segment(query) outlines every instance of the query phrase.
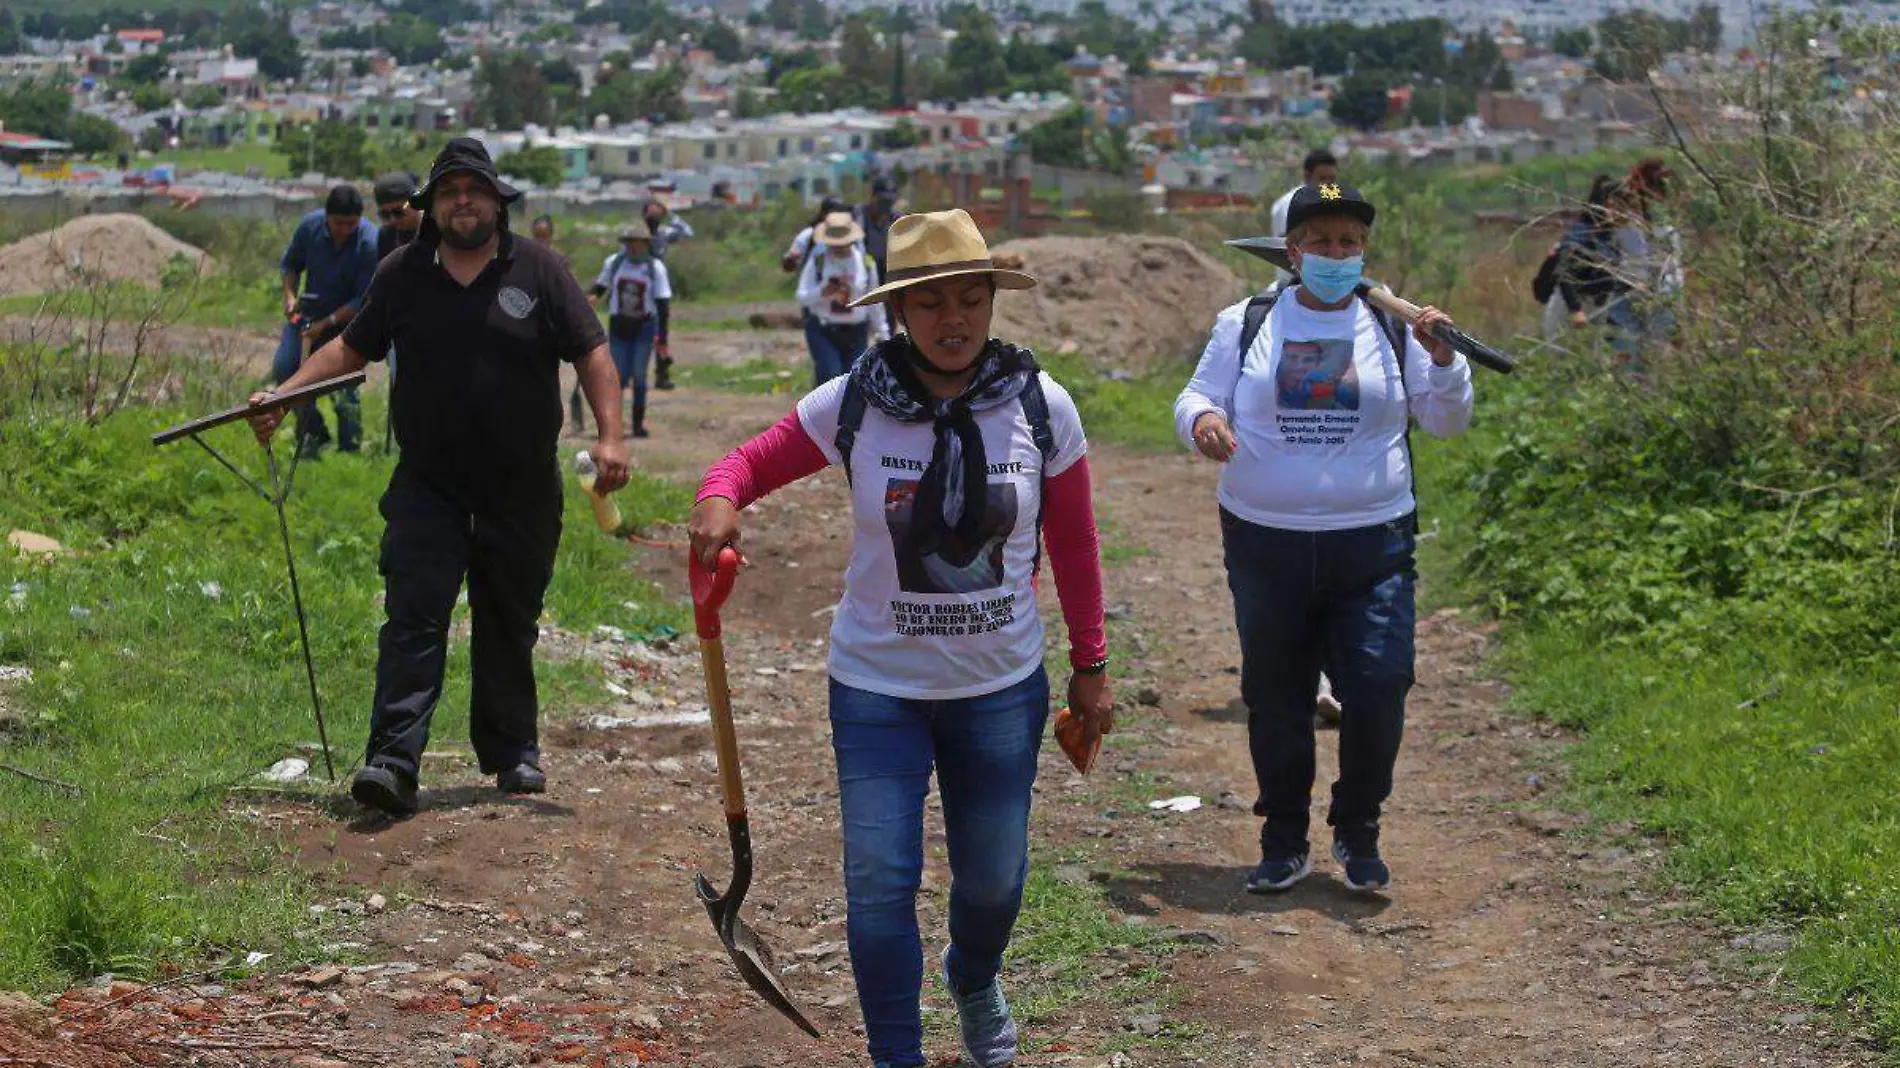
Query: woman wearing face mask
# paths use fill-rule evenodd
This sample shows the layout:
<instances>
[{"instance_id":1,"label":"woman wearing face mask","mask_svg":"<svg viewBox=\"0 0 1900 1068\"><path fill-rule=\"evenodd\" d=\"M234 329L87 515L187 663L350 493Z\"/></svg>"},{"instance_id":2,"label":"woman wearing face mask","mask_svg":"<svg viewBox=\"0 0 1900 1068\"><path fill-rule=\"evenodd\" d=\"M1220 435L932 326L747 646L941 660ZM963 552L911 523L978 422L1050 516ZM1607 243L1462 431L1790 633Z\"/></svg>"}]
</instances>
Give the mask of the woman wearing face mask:
<instances>
[{"instance_id":1,"label":"woman wearing face mask","mask_svg":"<svg viewBox=\"0 0 1900 1068\"><path fill-rule=\"evenodd\" d=\"M1028 874L1027 819L1049 699L1035 582L1041 529L1070 641L1069 705L1090 735L1106 734L1113 720L1106 671L1100 565L1083 431L1073 403L1026 351L989 337L995 292L1034 286L1027 274L992 268L986 243L966 212L953 210L900 217L889 232L890 282L856 299L856 305L886 304L903 332L866 350L847 374L813 391L782 423L737 449L707 474L690 522L692 551L710 564L723 547L739 543L741 509L773 490L835 464L846 470L854 518L845 592L830 633L830 717L840 785L849 946L872 1062L888 1068L923 1065L920 1001L923 957L915 905L922 870L924 809L933 767L938 779L951 866L949 941L939 964L956 1006L963 1050L979 1068L1009 1064L1019 1039L997 977Z\"/></svg>"},{"instance_id":2,"label":"woman wearing face mask","mask_svg":"<svg viewBox=\"0 0 1900 1068\"><path fill-rule=\"evenodd\" d=\"M1413 673L1415 500L1408 430L1412 418L1434 436L1455 436L1468 426L1473 398L1466 360L1428 332L1449 317L1429 306L1410 334L1355 293L1376 212L1354 189L1330 184L1299 189L1289 205L1287 248L1298 282L1265 307L1236 304L1220 314L1194 376L1175 402L1176 429L1184 441L1222 466L1218 492L1226 564L1242 652L1242 690L1259 793L1254 812L1263 818L1261 863L1246 881L1251 892L1286 891L1311 872L1308 832L1315 759L1312 694L1323 665L1345 710L1339 732L1340 774L1332 789L1333 854L1349 889L1384 891L1392 876L1379 851L1379 814L1391 787Z\"/></svg>"}]
</instances>

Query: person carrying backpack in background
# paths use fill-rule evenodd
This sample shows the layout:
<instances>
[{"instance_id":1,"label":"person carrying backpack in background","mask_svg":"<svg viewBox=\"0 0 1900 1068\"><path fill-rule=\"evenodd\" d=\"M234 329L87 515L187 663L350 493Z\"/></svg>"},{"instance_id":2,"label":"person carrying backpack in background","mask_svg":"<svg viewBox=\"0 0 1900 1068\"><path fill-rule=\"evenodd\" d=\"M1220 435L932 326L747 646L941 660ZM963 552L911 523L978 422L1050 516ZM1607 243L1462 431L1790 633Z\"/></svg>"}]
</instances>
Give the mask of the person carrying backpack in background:
<instances>
[{"instance_id":1,"label":"person carrying backpack in background","mask_svg":"<svg viewBox=\"0 0 1900 1068\"><path fill-rule=\"evenodd\" d=\"M620 231L621 251L607 257L588 297L589 303L596 306L601 297L607 297L609 314L608 343L623 389L632 386L632 437L643 438L650 436L645 423L648 392L646 379L649 356L656 352L664 359L668 350L668 321L673 289L664 263L651 255L651 236L644 226L631 226Z\"/></svg>"},{"instance_id":2,"label":"person carrying backpack in background","mask_svg":"<svg viewBox=\"0 0 1900 1068\"><path fill-rule=\"evenodd\" d=\"M824 250L809 259L799 279L796 296L808 319L807 340L814 368L814 389L843 374L872 340L883 340L891 335L884 307L877 302L863 307L854 302L880 285L880 273L863 245L864 231L850 214L841 211L828 216L817 229L816 243Z\"/></svg>"},{"instance_id":3,"label":"person carrying backpack in background","mask_svg":"<svg viewBox=\"0 0 1900 1068\"><path fill-rule=\"evenodd\" d=\"M1245 884L1254 893L1286 891L1312 872L1308 834L1316 760L1312 694L1324 665L1346 710L1339 731L1339 776L1332 788L1333 853L1349 890L1383 891L1392 879L1379 848L1381 807L1390 793L1414 671L1416 503L1409 429L1412 418L1436 437L1457 435L1468 427L1473 401L1469 366L1430 330L1450 318L1428 306L1411 332L1357 294L1376 209L1353 188L1328 184L1302 188L1289 203L1286 248L1297 274L1296 286L1234 305L1220 313L1195 372L1174 405L1177 433L1184 442L1221 466L1218 495L1225 561L1241 646L1241 687L1258 790L1262 859Z\"/></svg>"},{"instance_id":4,"label":"person carrying backpack in background","mask_svg":"<svg viewBox=\"0 0 1900 1068\"><path fill-rule=\"evenodd\" d=\"M856 298L857 305L887 304L904 332L867 350L849 372L807 395L781 423L734 451L707 473L689 523L692 553L708 563L739 541L742 509L776 489L835 464L846 472L854 521L844 594L830 630L830 717L840 793L849 949L871 1062L882 1068L921 1067L923 955L916 907L925 856L924 813L934 769L949 843L951 941L939 960L965 1054L979 1068L1009 1065L1018 1053L1018 1033L998 975L1020 909L1029 866L1028 827L1037 762L1050 700L1035 577L1044 541L1069 639L1071 713L1097 738L1112 728L1100 562L1083 428L1070 395L1035 363L1032 353L989 336L997 289L1030 289L1032 276L992 267L987 244L966 212L955 210L901 216L890 230L891 282Z\"/></svg>"},{"instance_id":5,"label":"person carrying backpack in background","mask_svg":"<svg viewBox=\"0 0 1900 1068\"><path fill-rule=\"evenodd\" d=\"M1607 175L1596 175L1581 212L1568 224L1560 240L1552 247L1533 282L1533 296L1544 306L1543 335L1549 341L1562 335L1566 318L1571 329L1586 326L1599 310L1615 298L1621 289L1611 269L1620 257L1615 244L1612 202L1620 190L1619 182Z\"/></svg>"}]
</instances>

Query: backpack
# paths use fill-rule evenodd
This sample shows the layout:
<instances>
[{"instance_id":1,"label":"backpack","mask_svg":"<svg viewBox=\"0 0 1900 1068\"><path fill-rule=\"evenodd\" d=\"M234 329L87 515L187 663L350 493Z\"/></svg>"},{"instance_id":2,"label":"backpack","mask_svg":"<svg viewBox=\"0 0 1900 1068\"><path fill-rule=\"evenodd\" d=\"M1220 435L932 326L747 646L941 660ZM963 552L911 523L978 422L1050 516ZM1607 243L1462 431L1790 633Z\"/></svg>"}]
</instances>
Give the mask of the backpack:
<instances>
[{"instance_id":1,"label":"backpack","mask_svg":"<svg viewBox=\"0 0 1900 1068\"><path fill-rule=\"evenodd\" d=\"M1532 295L1539 306L1547 304L1556 291L1558 274L1564 246L1561 241L1553 245L1532 280Z\"/></svg>"},{"instance_id":2,"label":"backpack","mask_svg":"<svg viewBox=\"0 0 1900 1068\"><path fill-rule=\"evenodd\" d=\"M1409 470L1413 472L1414 492L1416 497L1416 467L1413 460L1410 436L1412 420L1409 389L1405 379L1407 324L1373 304L1361 293L1358 298L1364 302L1385 335L1395 357L1401 391L1405 404L1405 431L1404 440ZM1288 290L1277 285L1249 299L1243 317L1238 349L1239 362L1243 363L1278 298ZM1368 281L1367 285L1378 284Z\"/></svg>"}]
</instances>

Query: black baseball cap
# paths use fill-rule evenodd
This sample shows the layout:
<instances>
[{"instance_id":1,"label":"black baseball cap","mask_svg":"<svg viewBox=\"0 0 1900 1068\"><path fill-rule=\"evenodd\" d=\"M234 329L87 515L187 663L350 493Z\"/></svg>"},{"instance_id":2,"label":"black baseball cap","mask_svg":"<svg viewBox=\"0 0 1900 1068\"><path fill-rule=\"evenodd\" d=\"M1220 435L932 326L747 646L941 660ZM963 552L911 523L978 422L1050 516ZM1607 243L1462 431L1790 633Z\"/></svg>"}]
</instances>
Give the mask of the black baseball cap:
<instances>
[{"instance_id":1,"label":"black baseball cap","mask_svg":"<svg viewBox=\"0 0 1900 1068\"><path fill-rule=\"evenodd\" d=\"M1359 220L1369 227L1373 225L1377 210L1359 192L1356 188L1335 183L1307 184L1295 192L1289 204L1286 215L1286 232L1291 233L1306 222L1314 218L1329 215L1345 215Z\"/></svg>"},{"instance_id":2,"label":"black baseball cap","mask_svg":"<svg viewBox=\"0 0 1900 1068\"><path fill-rule=\"evenodd\" d=\"M327 195L324 212L328 216L351 217L360 217L363 213L363 202L360 194L353 185L341 184L332 188Z\"/></svg>"},{"instance_id":3,"label":"black baseball cap","mask_svg":"<svg viewBox=\"0 0 1900 1068\"><path fill-rule=\"evenodd\" d=\"M408 200L416 194L419 185L416 175L406 172L391 172L378 177L374 183L372 195L378 205Z\"/></svg>"},{"instance_id":4,"label":"black baseball cap","mask_svg":"<svg viewBox=\"0 0 1900 1068\"><path fill-rule=\"evenodd\" d=\"M474 173L483 177L493 188L504 205L520 200L521 192L501 179L487 150L480 141L469 137L458 137L449 141L439 153L431 167L427 184L410 199L413 206L425 212L429 211L436 186L446 176L460 172Z\"/></svg>"}]
</instances>

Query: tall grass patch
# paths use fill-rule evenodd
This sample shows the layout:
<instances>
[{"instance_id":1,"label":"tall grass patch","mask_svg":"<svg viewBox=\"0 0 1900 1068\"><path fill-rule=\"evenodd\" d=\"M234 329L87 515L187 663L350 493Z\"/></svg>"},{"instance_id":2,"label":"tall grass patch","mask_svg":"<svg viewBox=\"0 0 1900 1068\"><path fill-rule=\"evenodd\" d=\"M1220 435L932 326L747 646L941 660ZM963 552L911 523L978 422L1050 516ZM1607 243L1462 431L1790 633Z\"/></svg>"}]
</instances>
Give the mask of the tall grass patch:
<instances>
[{"instance_id":1,"label":"tall grass patch","mask_svg":"<svg viewBox=\"0 0 1900 1068\"><path fill-rule=\"evenodd\" d=\"M234 790L301 745L316 741L273 510L189 444L153 451L148 435L183 413L130 408L97 428L66 421L0 422L0 527L29 529L56 537L74 552L44 561L0 555L0 663L31 669L31 682L8 686L3 699L19 718L0 737L0 761L73 786L81 793L7 776L0 804L0 988L47 989L107 970L145 976L234 948L309 951L311 929L300 911L311 885L279 861L275 836L226 814ZM366 736L381 596L377 503L391 468L388 456L331 456L298 469L289 517L330 737L340 771L351 765ZM635 631L684 624L681 608L627 571L626 549L595 531L577 490L571 486L562 548L544 619L582 632L604 622ZM688 497L679 487L638 476L620 506L638 521L683 516ZM449 743L466 739L466 649L458 639L434 734ZM241 464L259 462L245 428L214 431L215 443Z\"/></svg>"}]
</instances>

